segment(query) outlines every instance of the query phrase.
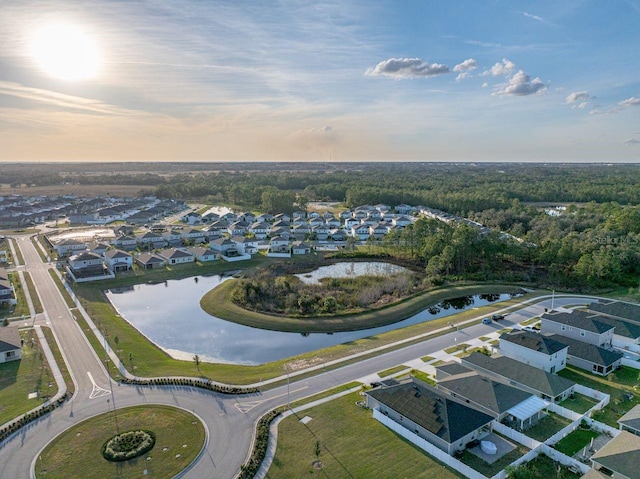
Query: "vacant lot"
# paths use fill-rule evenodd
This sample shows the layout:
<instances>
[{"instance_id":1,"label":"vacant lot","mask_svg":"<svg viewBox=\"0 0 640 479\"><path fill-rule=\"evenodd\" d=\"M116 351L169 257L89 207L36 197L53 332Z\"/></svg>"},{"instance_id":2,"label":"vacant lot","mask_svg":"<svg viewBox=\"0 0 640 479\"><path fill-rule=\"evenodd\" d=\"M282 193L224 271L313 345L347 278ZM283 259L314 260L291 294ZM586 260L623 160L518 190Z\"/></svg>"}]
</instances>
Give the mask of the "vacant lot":
<instances>
[{"instance_id":1,"label":"vacant lot","mask_svg":"<svg viewBox=\"0 0 640 479\"><path fill-rule=\"evenodd\" d=\"M355 402L364 399L359 394L355 393L318 406L283 421L280 425L276 455L267 477L271 479L295 479L312 476L350 479L357 478L396 479L404 478L419 479L449 479L463 477L444 466L373 419L371 411L357 406ZM317 460L322 461L322 469L314 468L313 463ZM306 424L301 423L300 419L305 416L313 418ZM316 458L316 445L319 441L319 454Z\"/></svg>"}]
</instances>

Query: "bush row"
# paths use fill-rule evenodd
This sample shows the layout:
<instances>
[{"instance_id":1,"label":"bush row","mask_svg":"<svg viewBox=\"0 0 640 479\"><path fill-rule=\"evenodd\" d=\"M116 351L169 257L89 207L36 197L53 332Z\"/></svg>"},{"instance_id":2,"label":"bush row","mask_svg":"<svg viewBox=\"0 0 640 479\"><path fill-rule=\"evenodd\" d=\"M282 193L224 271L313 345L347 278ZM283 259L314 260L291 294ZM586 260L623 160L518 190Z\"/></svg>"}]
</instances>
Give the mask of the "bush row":
<instances>
[{"instance_id":1,"label":"bush row","mask_svg":"<svg viewBox=\"0 0 640 479\"><path fill-rule=\"evenodd\" d=\"M268 443L270 423L286 408L282 407L270 411L259 420L256 429L256 436L252 453L248 461L241 466L240 473L237 479L252 479L256 474L259 469L262 462L265 459Z\"/></svg>"},{"instance_id":2,"label":"bush row","mask_svg":"<svg viewBox=\"0 0 640 479\"><path fill-rule=\"evenodd\" d=\"M165 378L137 379L124 378L119 381L124 384L147 386L188 386L201 388L224 394L245 394L256 393L260 391L258 387L243 387L220 385L214 383L209 380L204 381L188 378Z\"/></svg>"},{"instance_id":3,"label":"bush row","mask_svg":"<svg viewBox=\"0 0 640 479\"><path fill-rule=\"evenodd\" d=\"M142 455L149 451L154 447L156 440L156 436L152 431L146 430L137 430L133 431L128 431L117 435L105 442L102 448L102 454L105 459L115 462L122 462Z\"/></svg>"},{"instance_id":4,"label":"bush row","mask_svg":"<svg viewBox=\"0 0 640 479\"><path fill-rule=\"evenodd\" d=\"M34 411L28 413L0 430L0 442L2 441L21 428L59 407L71 396L67 391L66 393L54 402L50 404L42 406Z\"/></svg>"}]
</instances>

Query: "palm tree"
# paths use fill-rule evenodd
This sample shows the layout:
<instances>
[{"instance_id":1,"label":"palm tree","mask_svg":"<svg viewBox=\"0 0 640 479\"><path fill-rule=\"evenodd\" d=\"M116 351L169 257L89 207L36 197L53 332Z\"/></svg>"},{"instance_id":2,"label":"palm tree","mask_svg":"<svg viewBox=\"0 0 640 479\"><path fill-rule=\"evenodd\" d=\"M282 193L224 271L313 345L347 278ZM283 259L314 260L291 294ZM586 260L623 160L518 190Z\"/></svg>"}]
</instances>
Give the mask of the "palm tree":
<instances>
[{"instance_id":1,"label":"palm tree","mask_svg":"<svg viewBox=\"0 0 640 479\"><path fill-rule=\"evenodd\" d=\"M194 355L193 359L195 363L196 367L198 370L199 372L200 358L198 354Z\"/></svg>"}]
</instances>

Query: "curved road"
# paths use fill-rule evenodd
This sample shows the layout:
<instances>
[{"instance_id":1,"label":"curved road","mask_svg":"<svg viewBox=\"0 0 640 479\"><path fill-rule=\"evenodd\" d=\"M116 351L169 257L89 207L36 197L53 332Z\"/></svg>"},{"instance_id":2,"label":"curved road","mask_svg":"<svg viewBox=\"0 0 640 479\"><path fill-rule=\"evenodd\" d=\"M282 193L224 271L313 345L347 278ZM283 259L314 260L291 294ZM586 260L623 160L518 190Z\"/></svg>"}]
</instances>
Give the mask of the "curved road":
<instances>
[{"instance_id":1,"label":"curved road","mask_svg":"<svg viewBox=\"0 0 640 479\"><path fill-rule=\"evenodd\" d=\"M35 318L49 322L57 337L66 362L76 385L76 392L73 398L62 407L34 422L0 444L0 469L3 478L32 478L32 464L38 467L37 455L50 440L69 427L86 418L121 407L143 404L161 404L174 405L194 412L204 420L210 433L204 452L195 463L182 477L190 479L216 478L232 479L238 472L249 452L255 423L264 414L275 407L309 396L451 346L455 340L463 341L483 335L540 314L551 305L551 299L544 300L509 315L510 320L490 325L480 324L358 362L299 381L260 394L239 396L222 395L191 387L144 387L123 385L110 381L101 360L89 345L88 341L67 307L48 271L51 265L43 263L29 238L22 236L17 241L39 294L45 313L44 318ZM589 302L594 298L576 297L555 297L554 307Z\"/></svg>"}]
</instances>

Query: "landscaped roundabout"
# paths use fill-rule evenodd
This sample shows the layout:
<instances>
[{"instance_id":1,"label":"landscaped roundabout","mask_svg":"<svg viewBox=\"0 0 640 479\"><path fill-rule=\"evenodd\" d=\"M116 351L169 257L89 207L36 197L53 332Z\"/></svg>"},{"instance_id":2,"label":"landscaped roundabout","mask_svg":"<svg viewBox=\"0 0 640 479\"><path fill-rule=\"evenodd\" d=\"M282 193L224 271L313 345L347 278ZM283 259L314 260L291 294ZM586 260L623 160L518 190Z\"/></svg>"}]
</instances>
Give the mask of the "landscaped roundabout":
<instances>
[{"instance_id":1,"label":"landscaped roundabout","mask_svg":"<svg viewBox=\"0 0 640 479\"><path fill-rule=\"evenodd\" d=\"M50 443L39 456L35 466L36 478L64 478L77 477L102 479L107 478L136 477L173 478L194 461L204 446L206 437L205 428L199 419L191 413L174 407L157 405L147 405L126 408L99 415L84 421L61 434Z\"/></svg>"}]
</instances>

